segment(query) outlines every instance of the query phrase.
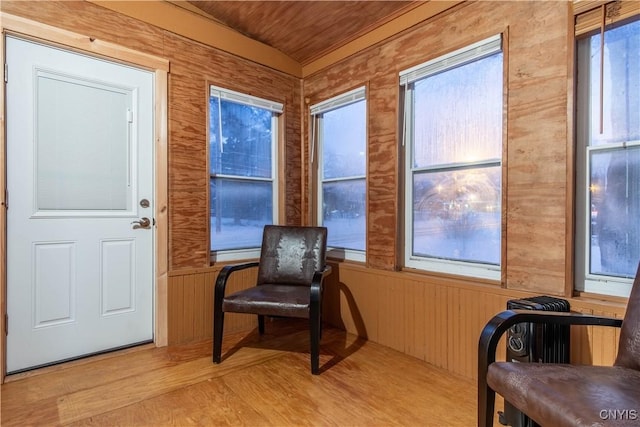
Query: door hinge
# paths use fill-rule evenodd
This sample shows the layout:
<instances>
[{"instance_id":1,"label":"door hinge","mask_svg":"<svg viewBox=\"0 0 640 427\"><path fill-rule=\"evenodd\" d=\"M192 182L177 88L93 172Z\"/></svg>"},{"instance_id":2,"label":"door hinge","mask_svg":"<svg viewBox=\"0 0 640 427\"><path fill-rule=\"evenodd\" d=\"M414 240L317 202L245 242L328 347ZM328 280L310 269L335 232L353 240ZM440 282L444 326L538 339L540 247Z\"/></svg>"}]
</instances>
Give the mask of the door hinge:
<instances>
[{"instance_id":1,"label":"door hinge","mask_svg":"<svg viewBox=\"0 0 640 427\"><path fill-rule=\"evenodd\" d=\"M6 62L4 65L4 82L7 83L8 83L8 65Z\"/></svg>"},{"instance_id":2,"label":"door hinge","mask_svg":"<svg viewBox=\"0 0 640 427\"><path fill-rule=\"evenodd\" d=\"M5 314L5 336L8 336L8 314Z\"/></svg>"},{"instance_id":3,"label":"door hinge","mask_svg":"<svg viewBox=\"0 0 640 427\"><path fill-rule=\"evenodd\" d=\"M129 109L127 109L127 119L128 123L133 123L133 112Z\"/></svg>"},{"instance_id":4,"label":"door hinge","mask_svg":"<svg viewBox=\"0 0 640 427\"><path fill-rule=\"evenodd\" d=\"M4 205L5 209L9 210L8 209L8 202L9 194L7 189L5 189L4 199L2 204Z\"/></svg>"}]
</instances>

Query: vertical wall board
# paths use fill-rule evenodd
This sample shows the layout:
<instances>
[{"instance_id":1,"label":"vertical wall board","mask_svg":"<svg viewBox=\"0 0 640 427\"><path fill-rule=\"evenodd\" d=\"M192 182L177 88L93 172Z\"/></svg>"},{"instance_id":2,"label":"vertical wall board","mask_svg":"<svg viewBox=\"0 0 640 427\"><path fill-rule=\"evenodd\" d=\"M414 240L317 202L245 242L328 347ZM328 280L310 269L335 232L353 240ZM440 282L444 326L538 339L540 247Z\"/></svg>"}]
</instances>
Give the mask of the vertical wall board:
<instances>
[{"instance_id":1,"label":"vertical wall board","mask_svg":"<svg viewBox=\"0 0 640 427\"><path fill-rule=\"evenodd\" d=\"M169 276L168 287L168 345L179 343L184 341L183 332L182 330L184 306L184 291L183 286L184 280L184 276Z\"/></svg>"},{"instance_id":2,"label":"vertical wall board","mask_svg":"<svg viewBox=\"0 0 640 427\"><path fill-rule=\"evenodd\" d=\"M196 316L196 311L197 309L195 295L195 281L201 274L190 274L184 277L183 286L182 285L183 302L184 306L182 312L183 314L181 331L185 341L190 342L194 341L195 336L194 333L194 320Z\"/></svg>"},{"instance_id":3,"label":"vertical wall board","mask_svg":"<svg viewBox=\"0 0 640 427\"><path fill-rule=\"evenodd\" d=\"M406 312L404 305L404 296L407 289L401 281L390 282L386 281L381 281L377 276L371 275L369 280L376 281L376 286L378 293L378 299L381 303L378 312L378 342L399 351L404 351L404 335L402 327L404 324L404 319Z\"/></svg>"},{"instance_id":4,"label":"vertical wall board","mask_svg":"<svg viewBox=\"0 0 640 427\"><path fill-rule=\"evenodd\" d=\"M373 67L372 74L365 76L371 79L368 88L367 99L369 116L368 123L367 206L367 263L371 268L394 269L396 262L395 254L400 250L395 230L398 223L398 191L397 180L399 175L398 164L397 132L398 126L398 84L397 75L383 71L384 61L368 63L368 67Z\"/></svg>"},{"instance_id":5,"label":"vertical wall board","mask_svg":"<svg viewBox=\"0 0 640 427\"><path fill-rule=\"evenodd\" d=\"M414 280L405 280L407 295L405 299L405 314L404 331L405 353L420 359L425 360L426 347L427 343L424 332L426 327L424 315L427 305L424 295L425 287L420 283Z\"/></svg>"}]
</instances>

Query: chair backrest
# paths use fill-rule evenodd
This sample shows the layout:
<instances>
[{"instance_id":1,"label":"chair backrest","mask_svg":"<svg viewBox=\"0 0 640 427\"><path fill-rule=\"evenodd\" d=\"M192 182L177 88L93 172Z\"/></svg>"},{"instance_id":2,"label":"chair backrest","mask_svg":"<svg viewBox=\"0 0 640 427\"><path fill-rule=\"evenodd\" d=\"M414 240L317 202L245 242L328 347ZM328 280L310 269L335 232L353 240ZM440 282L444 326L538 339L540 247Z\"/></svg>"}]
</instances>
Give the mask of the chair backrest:
<instances>
[{"instance_id":1,"label":"chair backrest","mask_svg":"<svg viewBox=\"0 0 640 427\"><path fill-rule=\"evenodd\" d=\"M323 227L310 227L266 225L264 229L257 284L270 284L303 285L310 286L313 278L314 272L323 270L326 262L327 228Z\"/></svg>"},{"instance_id":2,"label":"chair backrest","mask_svg":"<svg viewBox=\"0 0 640 427\"><path fill-rule=\"evenodd\" d=\"M640 264L633 284L621 329L618 353L615 363L616 366L621 366L633 369L640 370Z\"/></svg>"}]
</instances>

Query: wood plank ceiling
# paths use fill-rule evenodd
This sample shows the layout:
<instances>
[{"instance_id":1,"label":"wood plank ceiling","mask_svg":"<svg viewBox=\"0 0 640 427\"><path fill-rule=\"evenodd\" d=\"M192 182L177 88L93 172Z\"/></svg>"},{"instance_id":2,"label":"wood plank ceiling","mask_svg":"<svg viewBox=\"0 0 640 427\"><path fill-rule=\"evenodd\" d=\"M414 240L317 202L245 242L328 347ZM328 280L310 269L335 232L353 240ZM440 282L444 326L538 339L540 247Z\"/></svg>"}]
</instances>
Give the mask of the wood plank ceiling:
<instances>
[{"instance_id":1,"label":"wood plank ceiling","mask_svg":"<svg viewBox=\"0 0 640 427\"><path fill-rule=\"evenodd\" d=\"M188 2L214 20L247 36L277 49L301 64L305 65L389 21L417 7L422 1L257 1L205 1L199 0Z\"/></svg>"}]
</instances>

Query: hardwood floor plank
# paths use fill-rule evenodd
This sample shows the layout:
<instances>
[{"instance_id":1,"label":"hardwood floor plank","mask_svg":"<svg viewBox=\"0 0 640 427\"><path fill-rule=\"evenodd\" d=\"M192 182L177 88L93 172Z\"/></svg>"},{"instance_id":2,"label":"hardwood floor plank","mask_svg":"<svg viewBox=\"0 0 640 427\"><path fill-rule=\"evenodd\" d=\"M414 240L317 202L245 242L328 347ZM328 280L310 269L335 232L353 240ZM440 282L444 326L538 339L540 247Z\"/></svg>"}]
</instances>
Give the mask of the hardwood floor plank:
<instances>
[{"instance_id":1,"label":"hardwood floor plank","mask_svg":"<svg viewBox=\"0 0 640 427\"><path fill-rule=\"evenodd\" d=\"M324 330L321 348L321 375L315 376L310 373L308 326L306 322L278 319L267 323L266 334L261 337L255 332L224 336L222 364L211 363L211 341L165 348L151 348L67 366L43 374L27 376L2 385L2 426L44 425L85 426L187 426L191 425L304 426L393 426L397 425L444 426L475 426L476 394L475 384L415 358L381 345L363 340L338 329L328 328Z\"/></svg>"},{"instance_id":2,"label":"hardwood floor plank","mask_svg":"<svg viewBox=\"0 0 640 427\"><path fill-rule=\"evenodd\" d=\"M258 425L263 421L261 415L254 411L233 393L223 382L211 379L178 390L113 411L102 414L70 424L74 427L87 426L113 426L117 425L136 426L159 426L210 425L214 426L231 425Z\"/></svg>"}]
</instances>

